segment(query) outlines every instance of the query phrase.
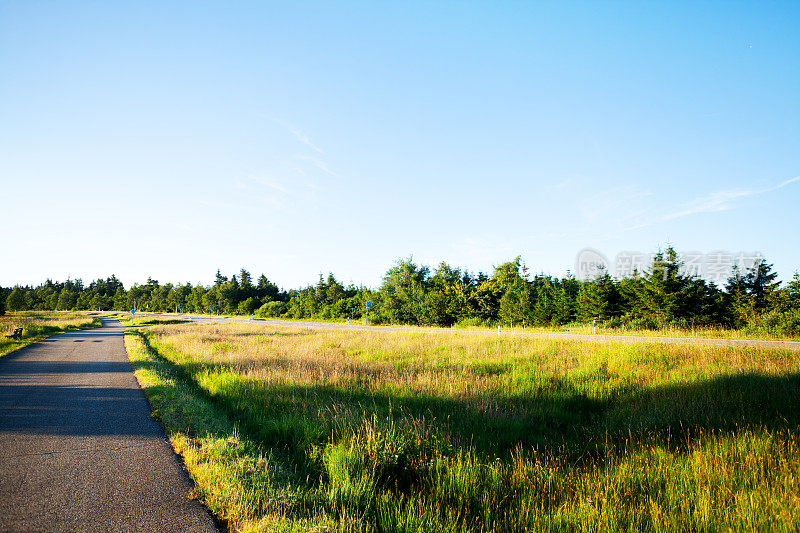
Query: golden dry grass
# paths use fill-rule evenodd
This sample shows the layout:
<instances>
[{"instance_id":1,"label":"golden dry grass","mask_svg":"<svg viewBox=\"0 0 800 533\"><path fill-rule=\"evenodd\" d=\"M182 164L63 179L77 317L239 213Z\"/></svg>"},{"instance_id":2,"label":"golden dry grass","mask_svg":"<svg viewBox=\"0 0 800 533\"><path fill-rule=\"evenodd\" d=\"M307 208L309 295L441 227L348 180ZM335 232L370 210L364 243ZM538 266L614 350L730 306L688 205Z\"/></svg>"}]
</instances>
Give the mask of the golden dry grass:
<instances>
[{"instance_id":1,"label":"golden dry grass","mask_svg":"<svg viewBox=\"0 0 800 533\"><path fill-rule=\"evenodd\" d=\"M52 311L40 312L27 311L9 315L0 316L0 357L45 338L61 332L100 326L100 321L96 316L85 313ZM23 328L23 339L7 339L4 335L13 333L16 328Z\"/></svg>"},{"instance_id":2,"label":"golden dry grass","mask_svg":"<svg viewBox=\"0 0 800 533\"><path fill-rule=\"evenodd\" d=\"M155 361L176 373L171 380L215 408L218 415L236 426L235 434L214 430L193 437L198 428L175 432L197 467L200 496L240 528L301 530L324 527L340 530L410 531L645 530L791 530L800 518L800 464L797 432L800 425L800 354L768 349L650 344L596 344L515 336L470 336L267 327L257 324L182 324L150 327L144 339L155 349L141 361Z\"/></svg>"}]
</instances>

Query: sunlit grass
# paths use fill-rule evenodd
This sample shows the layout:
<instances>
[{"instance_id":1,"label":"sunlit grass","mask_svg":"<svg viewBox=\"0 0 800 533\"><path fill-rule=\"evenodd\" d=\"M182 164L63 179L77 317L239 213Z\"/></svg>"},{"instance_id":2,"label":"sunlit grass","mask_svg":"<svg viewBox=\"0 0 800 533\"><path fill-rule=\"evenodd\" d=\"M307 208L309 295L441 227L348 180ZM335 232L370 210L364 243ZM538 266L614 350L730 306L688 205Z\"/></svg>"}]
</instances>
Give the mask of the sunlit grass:
<instances>
[{"instance_id":1,"label":"sunlit grass","mask_svg":"<svg viewBox=\"0 0 800 533\"><path fill-rule=\"evenodd\" d=\"M0 357L55 334L67 331L90 328L102 326L100 320L95 314L51 311L43 312L26 311L15 314L0 316ZM23 337L19 339L9 339L4 336L11 333L18 328L23 328Z\"/></svg>"},{"instance_id":2,"label":"sunlit grass","mask_svg":"<svg viewBox=\"0 0 800 533\"><path fill-rule=\"evenodd\" d=\"M255 324L197 325L156 326L128 340L140 361L136 375L158 367L165 377L150 387L200 403L179 410L182 424L165 423L177 448L184 452L203 499L221 516L239 528L401 531L658 530L791 530L800 518L798 425L800 421L800 354L777 350L648 344L596 344L512 336L475 336L274 328ZM216 426L191 420L219 420Z\"/></svg>"},{"instance_id":3,"label":"sunlit grass","mask_svg":"<svg viewBox=\"0 0 800 533\"><path fill-rule=\"evenodd\" d=\"M188 322L186 319L165 317L148 317L136 318L129 315L122 314L115 316L123 326L134 327L169 324L179 324Z\"/></svg>"},{"instance_id":4,"label":"sunlit grass","mask_svg":"<svg viewBox=\"0 0 800 533\"><path fill-rule=\"evenodd\" d=\"M660 337L710 339L800 341L799 337L758 328L731 329L719 326L699 326L692 328L673 326L666 326L655 329L645 329L619 325L612 327L598 321L596 328L590 323L575 323L547 326L532 326L523 322L500 324L500 330L504 333L527 334L546 334L601 335L643 337ZM265 322L278 322L287 327L303 327L303 323L310 322L359 326L368 325L379 330L383 328L408 330L497 332L497 325L456 324L449 328L434 326L418 326L391 324L366 324L363 318L358 319L332 318L310 318L294 319L285 317L267 318L238 315L217 315L178 313L176 317L188 315L196 318L250 320L254 323ZM169 317L173 313L163 313L158 316Z\"/></svg>"}]
</instances>

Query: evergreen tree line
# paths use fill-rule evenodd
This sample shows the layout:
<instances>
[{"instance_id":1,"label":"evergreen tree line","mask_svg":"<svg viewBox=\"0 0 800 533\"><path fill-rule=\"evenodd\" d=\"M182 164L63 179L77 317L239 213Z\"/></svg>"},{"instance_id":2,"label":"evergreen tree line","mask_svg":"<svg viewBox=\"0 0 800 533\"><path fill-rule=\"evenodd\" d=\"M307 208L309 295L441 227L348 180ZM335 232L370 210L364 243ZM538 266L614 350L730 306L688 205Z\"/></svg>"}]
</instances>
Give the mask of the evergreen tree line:
<instances>
[{"instance_id":1,"label":"evergreen tree line","mask_svg":"<svg viewBox=\"0 0 800 533\"><path fill-rule=\"evenodd\" d=\"M37 287L17 286L0 290L0 312L22 310L104 310L253 315L263 317L306 319L363 319L369 302L369 322L436 326L479 325L558 326L597 320L600 326L652 329L667 327L706 327L747 328L792 335L800 335L800 273L782 287L772 266L763 259L744 272L734 268L724 287L684 273L677 251L670 247L655 255L649 269L618 280L605 271L590 281L581 281L570 275L560 278L542 274L531 275L519 257L496 267L490 275L482 272L475 275L442 262L434 270L414 262L412 258L398 260L385 274L379 289L343 284L331 274L304 288L285 292L262 274L255 282L245 269L229 278L218 271L213 285L163 284L151 279L126 289L115 276L94 281L87 286L79 279L56 282L49 280Z\"/></svg>"}]
</instances>

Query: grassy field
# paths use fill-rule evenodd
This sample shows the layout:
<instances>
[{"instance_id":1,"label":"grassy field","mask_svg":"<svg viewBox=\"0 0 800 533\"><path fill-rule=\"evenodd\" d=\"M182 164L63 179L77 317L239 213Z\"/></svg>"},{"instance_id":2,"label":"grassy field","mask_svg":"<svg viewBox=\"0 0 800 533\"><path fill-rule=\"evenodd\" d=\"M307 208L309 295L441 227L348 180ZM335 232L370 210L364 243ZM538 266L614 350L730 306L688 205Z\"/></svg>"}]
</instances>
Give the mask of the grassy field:
<instances>
[{"instance_id":1,"label":"grassy field","mask_svg":"<svg viewBox=\"0 0 800 533\"><path fill-rule=\"evenodd\" d=\"M33 343L61 332L92 328L101 326L100 319L96 316L83 313L50 311L44 312L25 311L15 315L0 316L0 357ZM11 339L5 338L5 334L11 334L17 328L23 328L23 337L19 339Z\"/></svg>"},{"instance_id":2,"label":"grassy field","mask_svg":"<svg viewBox=\"0 0 800 533\"><path fill-rule=\"evenodd\" d=\"M749 328L735 329L708 326L692 328L664 327L657 329L646 329L623 326L615 327L606 327L601 323L597 324L597 334L629 336L691 338L777 340L800 341L800 336L780 333L771 330ZM594 334L594 327L590 324L574 323L557 326L526 326L518 322L513 324L501 324L502 331L518 333L564 333L584 335ZM229 318L243 320L250 319L254 322L265 321L280 321L291 327L293 323L313 322L339 324L365 325L363 318L350 320L310 318L298 319L284 318L263 318L238 315L215 315L195 314L191 316L213 319ZM434 326L415 326L391 324L368 324L379 328L383 327L409 329L434 329L473 331L496 331L498 326L489 326L456 324L451 328L441 328ZM169 317L173 313L160 313L155 316ZM138 320L146 320L151 315L143 314ZM131 316L126 313L117 313L121 316ZM184 315L179 313L176 317Z\"/></svg>"},{"instance_id":3,"label":"grassy field","mask_svg":"<svg viewBox=\"0 0 800 533\"><path fill-rule=\"evenodd\" d=\"M118 319L123 326L134 327L170 324L179 324L189 322L186 320L175 317L161 317L157 316L136 318L126 314L118 314L113 316Z\"/></svg>"},{"instance_id":4,"label":"grassy field","mask_svg":"<svg viewBox=\"0 0 800 533\"><path fill-rule=\"evenodd\" d=\"M800 354L771 350L642 344L596 344L515 337L467 337L447 335L274 328L256 324L175 324L129 330L125 340L136 374L196 483L196 495L234 530L291 531L717 531L734 530L795 531L800 520Z\"/></svg>"},{"instance_id":5,"label":"grassy field","mask_svg":"<svg viewBox=\"0 0 800 533\"><path fill-rule=\"evenodd\" d=\"M782 334L760 330L746 329L730 329L719 327L699 327L692 329L673 327L664 327L657 329L644 329L625 327L606 328L598 323L597 334L655 337L740 339L777 340L800 340L799 336ZM594 330L592 324L570 324L561 326L547 327L522 328L515 324L512 331L519 331L549 333L566 333L588 335L593 334Z\"/></svg>"}]
</instances>

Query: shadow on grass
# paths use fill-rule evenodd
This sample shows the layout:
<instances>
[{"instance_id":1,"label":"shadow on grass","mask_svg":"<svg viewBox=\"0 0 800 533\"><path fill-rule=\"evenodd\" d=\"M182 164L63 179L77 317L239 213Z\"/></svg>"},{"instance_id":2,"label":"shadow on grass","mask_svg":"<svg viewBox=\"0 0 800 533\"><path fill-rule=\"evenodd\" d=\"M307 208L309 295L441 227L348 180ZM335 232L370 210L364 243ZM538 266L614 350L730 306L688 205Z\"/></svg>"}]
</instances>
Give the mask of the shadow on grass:
<instances>
[{"instance_id":1,"label":"shadow on grass","mask_svg":"<svg viewBox=\"0 0 800 533\"><path fill-rule=\"evenodd\" d=\"M123 324L129 327L140 327L156 325L161 325L180 324L189 323L192 321L185 319L157 319L134 319L129 323Z\"/></svg>"},{"instance_id":2,"label":"shadow on grass","mask_svg":"<svg viewBox=\"0 0 800 533\"><path fill-rule=\"evenodd\" d=\"M479 391L455 399L371 390L368 382L352 381L337 387L269 384L241 375L241 365L175 364L177 354L167 347L152 348L146 332L130 331L141 338L153 359L133 362L134 369L169 369L170 379L147 391L171 400L186 391L225 421L216 425L205 422L210 418L196 413L180 418L181 430L193 437L191 421L200 419L207 435L225 440L234 433L240 435L251 457L266 455L280 466L258 491L269 485L277 492L286 486L301 487L281 514L310 518L322 508L335 517L348 508L369 522L380 523L373 507L375 494L400 493L398 501L413 500L415 491L427 491L437 470L436 456L458 455L462 450L492 471L498 457L511 469L509 456L517 448L525 454L534 448L586 471L601 468L609 458L608 447L624 447L632 452L658 444L676 453L684 453L709 434L734 435L751 430L770 432L800 427L800 372L772 375L754 373L725 375L702 381L649 388L626 388L603 400L590 398L571 381L554 377L532 395L506 396ZM353 476L372 472L375 477L370 499L327 497L343 480L333 475L323 457L332 450L353 461ZM460 505L459 524L478 525L484 509L465 492L452 501L440 500L444 514ZM479 486L481 498L488 489L504 496L515 490L508 475ZM410 448L391 446L370 450L366 432L376 439L412 440ZM558 510L570 495L559 495L542 504L548 509ZM490 510L500 516L516 497L512 495ZM312 360L310 371L328 372L331 368ZM472 468L467 477L483 475L481 468ZM262 509L276 505L265 496Z\"/></svg>"},{"instance_id":3,"label":"shadow on grass","mask_svg":"<svg viewBox=\"0 0 800 533\"><path fill-rule=\"evenodd\" d=\"M772 430L800 427L800 373L773 375L751 373L724 375L707 380L650 388L622 390L605 400L590 398L568 379L551 378L546 387L530 395L507 396L478 391L464 397L450 398L371 391L356 380L341 387L268 384L240 376L240 365L189 364L180 366L161 356L175 368L194 392L216 405L252 439L262 445L295 455L313 445L333 441L353 431L373 416L402 425L404 421L416 421L408 426L424 429L455 448L470 448L485 461L507 456L516 448L535 448L585 461L598 460L603 445L623 443L633 447L657 443L678 452L688 449L700 438L711 433L734 433L755 429ZM201 374L214 381L212 394L198 384L196 378ZM274 360L273 365L286 370L286 361ZM329 369L319 362L317 371L322 374Z\"/></svg>"}]
</instances>

